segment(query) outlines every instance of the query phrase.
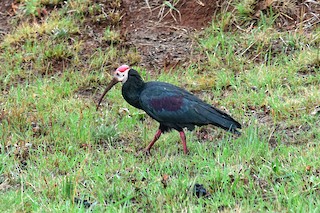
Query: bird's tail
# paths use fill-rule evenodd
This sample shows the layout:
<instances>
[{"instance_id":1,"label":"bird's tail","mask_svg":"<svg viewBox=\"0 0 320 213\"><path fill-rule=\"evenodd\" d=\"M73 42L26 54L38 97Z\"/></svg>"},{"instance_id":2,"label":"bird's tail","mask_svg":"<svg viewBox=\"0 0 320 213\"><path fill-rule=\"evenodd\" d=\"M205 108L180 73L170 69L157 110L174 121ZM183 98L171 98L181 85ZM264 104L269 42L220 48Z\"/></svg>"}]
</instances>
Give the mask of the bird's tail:
<instances>
[{"instance_id":1,"label":"bird's tail","mask_svg":"<svg viewBox=\"0 0 320 213\"><path fill-rule=\"evenodd\" d=\"M212 124L222 128L228 131L238 135L241 135L241 131L240 133L237 129L241 129L241 124L231 117L231 116L224 112L209 105L202 109L202 114L206 117L208 124Z\"/></svg>"}]
</instances>

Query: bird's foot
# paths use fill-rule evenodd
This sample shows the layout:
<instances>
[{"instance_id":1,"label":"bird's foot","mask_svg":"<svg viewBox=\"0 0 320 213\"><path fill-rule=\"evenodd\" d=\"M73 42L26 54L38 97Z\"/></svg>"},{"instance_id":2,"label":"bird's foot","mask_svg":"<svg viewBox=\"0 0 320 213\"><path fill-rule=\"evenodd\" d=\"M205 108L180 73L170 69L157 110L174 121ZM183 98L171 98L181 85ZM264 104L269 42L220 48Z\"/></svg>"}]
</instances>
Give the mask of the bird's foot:
<instances>
[{"instance_id":1,"label":"bird's foot","mask_svg":"<svg viewBox=\"0 0 320 213\"><path fill-rule=\"evenodd\" d=\"M145 156L151 156L151 154L150 149L144 148L145 149L140 149L136 152L136 156L140 156L138 157Z\"/></svg>"},{"instance_id":2,"label":"bird's foot","mask_svg":"<svg viewBox=\"0 0 320 213\"><path fill-rule=\"evenodd\" d=\"M151 156L151 154L150 149L147 149L147 148L143 150L146 156Z\"/></svg>"},{"instance_id":3,"label":"bird's foot","mask_svg":"<svg viewBox=\"0 0 320 213\"><path fill-rule=\"evenodd\" d=\"M188 149L185 149L184 152L185 155L188 155L190 153Z\"/></svg>"}]
</instances>

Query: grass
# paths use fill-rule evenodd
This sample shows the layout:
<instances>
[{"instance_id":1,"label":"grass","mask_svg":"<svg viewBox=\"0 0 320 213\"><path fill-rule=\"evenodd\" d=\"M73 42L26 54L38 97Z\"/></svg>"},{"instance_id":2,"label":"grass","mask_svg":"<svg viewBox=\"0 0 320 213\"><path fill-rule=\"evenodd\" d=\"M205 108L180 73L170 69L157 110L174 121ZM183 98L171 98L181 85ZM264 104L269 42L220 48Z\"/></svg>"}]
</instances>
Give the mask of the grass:
<instances>
[{"instance_id":1,"label":"grass","mask_svg":"<svg viewBox=\"0 0 320 213\"><path fill-rule=\"evenodd\" d=\"M319 153L319 113L312 113L320 103L320 78L319 27L305 33L298 31L276 31L273 17L264 17L249 31L229 30L232 20L250 20L250 10L239 3L234 4L241 10L238 18L229 13L219 15L198 39L200 54L207 59L200 63L191 62L186 68L179 67L173 72L163 72L155 77L139 66L140 56L134 48L123 48L115 19L94 19L117 10L119 1L109 2L111 9L98 3L91 4L84 0L70 0L67 4L51 1L59 6L42 19L37 15L31 18L29 13L19 12L13 21L16 25L15 30L1 39L0 58L2 67L0 75L0 200L0 210L4 212L85 212L91 210L95 212L163 211L184 212L222 211L255 212L259 211L284 212L318 212L320 207L319 173L320 168ZM159 125L142 112L128 105L121 96L120 85L110 91L99 112L94 111L98 95L110 78L106 71L113 69L120 64L130 61L146 80L160 80L176 84L192 91L209 103L226 110L243 124L242 136L236 138L221 130L211 127L200 128L186 134L190 155L184 156L178 133L174 132L163 135L151 151L154 156L148 157L138 153L150 141ZM198 199L193 193L193 186L196 182L204 185L209 195ZM108 26L92 39L88 25L94 25L98 22ZM21 1L22 9L34 5L41 8L46 6L48 1Z\"/></svg>"}]
</instances>

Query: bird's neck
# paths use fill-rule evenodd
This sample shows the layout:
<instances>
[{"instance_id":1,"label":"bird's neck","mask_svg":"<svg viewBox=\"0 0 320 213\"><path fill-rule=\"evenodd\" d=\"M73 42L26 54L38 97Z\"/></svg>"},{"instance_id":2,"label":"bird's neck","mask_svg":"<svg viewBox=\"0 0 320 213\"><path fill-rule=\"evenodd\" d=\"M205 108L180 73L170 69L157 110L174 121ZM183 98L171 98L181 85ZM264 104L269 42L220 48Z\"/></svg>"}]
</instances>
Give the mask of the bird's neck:
<instances>
[{"instance_id":1,"label":"bird's neck","mask_svg":"<svg viewBox=\"0 0 320 213\"><path fill-rule=\"evenodd\" d=\"M123 84L122 89L122 94L125 100L131 105L137 108L141 109L139 99L141 91L144 89L145 83L137 72L137 71L131 69L129 72L129 75L127 81Z\"/></svg>"}]
</instances>

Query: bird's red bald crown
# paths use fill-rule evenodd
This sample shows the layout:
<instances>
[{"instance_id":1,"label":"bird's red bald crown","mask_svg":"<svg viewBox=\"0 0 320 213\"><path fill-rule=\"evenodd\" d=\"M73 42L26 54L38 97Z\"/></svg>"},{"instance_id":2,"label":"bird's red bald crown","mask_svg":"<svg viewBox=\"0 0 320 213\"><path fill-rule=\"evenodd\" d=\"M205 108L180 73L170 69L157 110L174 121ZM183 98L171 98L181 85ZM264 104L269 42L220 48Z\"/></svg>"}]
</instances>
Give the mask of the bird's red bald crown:
<instances>
[{"instance_id":1,"label":"bird's red bald crown","mask_svg":"<svg viewBox=\"0 0 320 213\"><path fill-rule=\"evenodd\" d=\"M128 65L120 65L122 66L118 67L116 71L123 72L124 72L130 68Z\"/></svg>"}]
</instances>

